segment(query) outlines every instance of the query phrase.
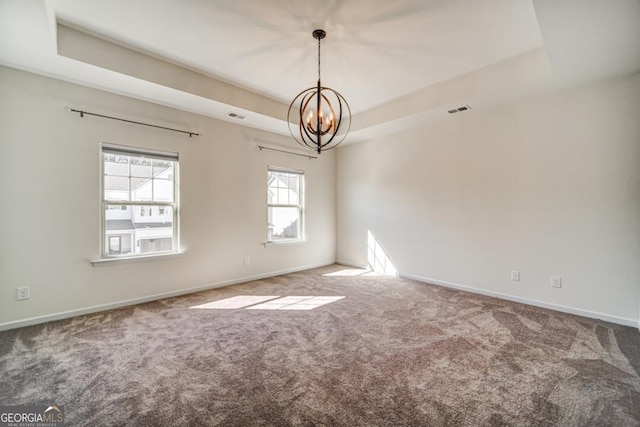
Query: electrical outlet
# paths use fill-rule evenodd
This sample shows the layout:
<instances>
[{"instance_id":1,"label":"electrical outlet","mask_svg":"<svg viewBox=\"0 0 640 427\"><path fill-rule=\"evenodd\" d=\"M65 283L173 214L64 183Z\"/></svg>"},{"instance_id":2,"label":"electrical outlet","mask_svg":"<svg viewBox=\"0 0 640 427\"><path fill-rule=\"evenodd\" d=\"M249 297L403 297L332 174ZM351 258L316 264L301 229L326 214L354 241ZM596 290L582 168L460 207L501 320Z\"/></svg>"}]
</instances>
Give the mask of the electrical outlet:
<instances>
[{"instance_id":1,"label":"electrical outlet","mask_svg":"<svg viewBox=\"0 0 640 427\"><path fill-rule=\"evenodd\" d=\"M243 258L243 265L246 266L250 265L250 257L247 256Z\"/></svg>"},{"instance_id":2,"label":"electrical outlet","mask_svg":"<svg viewBox=\"0 0 640 427\"><path fill-rule=\"evenodd\" d=\"M21 288L16 288L16 299L19 300L25 300L30 299L30 287L19 287Z\"/></svg>"},{"instance_id":3,"label":"electrical outlet","mask_svg":"<svg viewBox=\"0 0 640 427\"><path fill-rule=\"evenodd\" d=\"M511 271L511 280L514 281L519 281L520 279L520 272L518 271Z\"/></svg>"},{"instance_id":4,"label":"electrical outlet","mask_svg":"<svg viewBox=\"0 0 640 427\"><path fill-rule=\"evenodd\" d=\"M562 280L560 276L551 276L551 286L555 288L561 288L562 286Z\"/></svg>"}]
</instances>

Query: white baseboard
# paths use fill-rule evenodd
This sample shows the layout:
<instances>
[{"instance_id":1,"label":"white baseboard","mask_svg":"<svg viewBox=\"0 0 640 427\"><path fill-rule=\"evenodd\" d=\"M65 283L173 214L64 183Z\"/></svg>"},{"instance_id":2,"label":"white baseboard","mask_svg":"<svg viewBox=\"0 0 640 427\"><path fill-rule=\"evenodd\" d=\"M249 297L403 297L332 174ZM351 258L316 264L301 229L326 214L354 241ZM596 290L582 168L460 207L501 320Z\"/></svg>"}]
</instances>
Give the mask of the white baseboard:
<instances>
[{"instance_id":1,"label":"white baseboard","mask_svg":"<svg viewBox=\"0 0 640 427\"><path fill-rule=\"evenodd\" d=\"M196 287L146 296L117 302L61 312L8 322L0 323L0 331L32 325L115 309L127 306L183 295L216 288L293 273L334 264L333 262L323 263L303 266L224 281L212 283ZM400 277L436 285L521 303L553 310L602 320L622 325L636 327L640 330L640 320L619 317L591 311L530 299L455 283L408 274L399 274ZM367 268L365 267L336 259L335 263L354 268Z\"/></svg>"},{"instance_id":2,"label":"white baseboard","mask_svg":"<svg viewBox=\"0 0 640 427\"><path fill-rule=\"evenodd\" d=\"M483 289L454 283L445 281L408 274L400 274L400 277L440 286L469 292L494 297L501 299L525 304L534 306L596 319L627 326L638 327L640 330L640 320L625 318L587 310L526 298Z\"/></svg>"},{"instance_id":3,"label":"white baseboard","mask_svg":"<svg viewBox=\"0 0 640 427\"><path fill-rule=\"evenodd\" d=\"M245 277L207 284L201 286L156 294L142 297L89 307L61 312L8 322L0 323L0 331L12 329L58 320L105 311L142 303L168 298L226 286L268 278L301 271L325 266L334 264L334 262L323 263L303 266Z\"/></svg>"}]
</instances>

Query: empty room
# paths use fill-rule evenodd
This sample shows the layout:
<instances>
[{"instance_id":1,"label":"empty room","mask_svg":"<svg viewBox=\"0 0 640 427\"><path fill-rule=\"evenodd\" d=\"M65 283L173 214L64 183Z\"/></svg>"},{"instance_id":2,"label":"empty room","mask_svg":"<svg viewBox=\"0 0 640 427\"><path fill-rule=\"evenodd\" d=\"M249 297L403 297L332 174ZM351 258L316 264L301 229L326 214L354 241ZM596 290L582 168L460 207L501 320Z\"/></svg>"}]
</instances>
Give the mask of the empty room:
<instances>
[{"instance_id":1,"label":"empty room","mask_svg":"<svg viewBox=\"0 0 640 427\"><path fill-rule=\"evenodd\" d=\"M0 0L0 426L108 425L191 426L640 426L640 0L242 0L234 2L211 0Z\"/></svg>"}]
</instances>

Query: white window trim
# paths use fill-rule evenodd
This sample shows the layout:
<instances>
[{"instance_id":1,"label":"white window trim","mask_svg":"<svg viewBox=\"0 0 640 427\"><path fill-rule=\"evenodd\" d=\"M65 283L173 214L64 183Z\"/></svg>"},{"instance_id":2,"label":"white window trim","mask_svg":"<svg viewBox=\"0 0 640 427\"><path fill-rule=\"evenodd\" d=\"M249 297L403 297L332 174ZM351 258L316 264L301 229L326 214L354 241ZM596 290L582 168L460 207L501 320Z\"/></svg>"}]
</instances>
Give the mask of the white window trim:
<instances>
[{"instance_id":1,"label":"white window trim","mask_svg":"<svg viewBox=\"0 0 640 427\"><path fill-rule=\"evenodd\" d=\"M277 246L296 245L303 244L307 242L307 238L302 238L298 239L292 239L277 241L266 241L261 244L265 247L272 246Z\"/></svg>"},{"instance_id":2,"label":"white window trim","mask_svg":"<svg viewBox=\"0 0 640 427\"><path fill-rule=\"evenodd\" d=\"M273 245L285 245L298 244L306 242L306 222L305 218L306 214L305 210L306 190L305 172L303 170L273 166L267 166L267 212L266 221L267 225L266 236L267 237L263 245L265 247ZM298 205L272 204L268 203L268 178L270 172L280 172L300 175L302 178L300 184L300 204ZM271 207L294 207L299 208L300 216L299 234L298 238L283 239L277 240L269 240L268 227L268 209Z\"/></svg>"},{"instance_id":3,"label":"white window trim","mask_svg":"<svg viewBox=\"0 0 640 427\"><path fill-rule=\"evenodd\" d=\"M137 256L115 257L103 258L90 261L94 267L98 267L110 265L135 263L166 260L173 259L180 257L185 252L180 251L176 252L162 252L146 255Z\"/></svg>"},{"instance_id":4,"label":"white window trim","mask_svg":"<svg viewBox=\"0 0 640 427\"><path fill-rule=\"evenodd\" d=\"M100 149L100 164L99 168L100 178L100 215L99 258L91 261L93 266L99 266L161 260L171 259L184 253L180 250L179 193L179 154L170 152L106 143L102 143ZM107 237L106 230L106 205L145 206L164 206L173 208L173 234L174 250L130 255L107 255L105 250ZM174 186L174 202L123 201L117 201L105 200L104 157L105 152L111 152L116 151L126 155L140 155L155 159L169 159L174 161L174 176L173 180Z\"/></svg>"}]
</instances>

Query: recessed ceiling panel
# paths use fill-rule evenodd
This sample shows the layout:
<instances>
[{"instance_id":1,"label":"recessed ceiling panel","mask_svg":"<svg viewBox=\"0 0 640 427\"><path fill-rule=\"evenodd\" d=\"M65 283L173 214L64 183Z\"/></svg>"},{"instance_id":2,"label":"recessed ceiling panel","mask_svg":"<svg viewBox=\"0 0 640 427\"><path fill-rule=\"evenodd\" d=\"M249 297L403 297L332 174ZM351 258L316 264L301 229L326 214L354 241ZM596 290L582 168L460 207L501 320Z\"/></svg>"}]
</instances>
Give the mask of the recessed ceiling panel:
<instances>
[{"instance_id":1,"label":"recessed ceiling panel","mask_svg":"<svg viewBox=\"0 0 640 427\"><path fill-rule=\"evenodd\" d=\"M349 101L354 112L360 112L380 105L390 100L431 85L541 47L542 41L533 7L530 0L343 0L312 2L290 0L234 1L190 0L186 1L164 0L55 0L55 14L60 21L136 49L287 102L301 90L315 84L317 76L317 43L310 34L315 27L323 27L329 35L322 42L322 83L341 92Z\"/></svg>"}]
</instances>

